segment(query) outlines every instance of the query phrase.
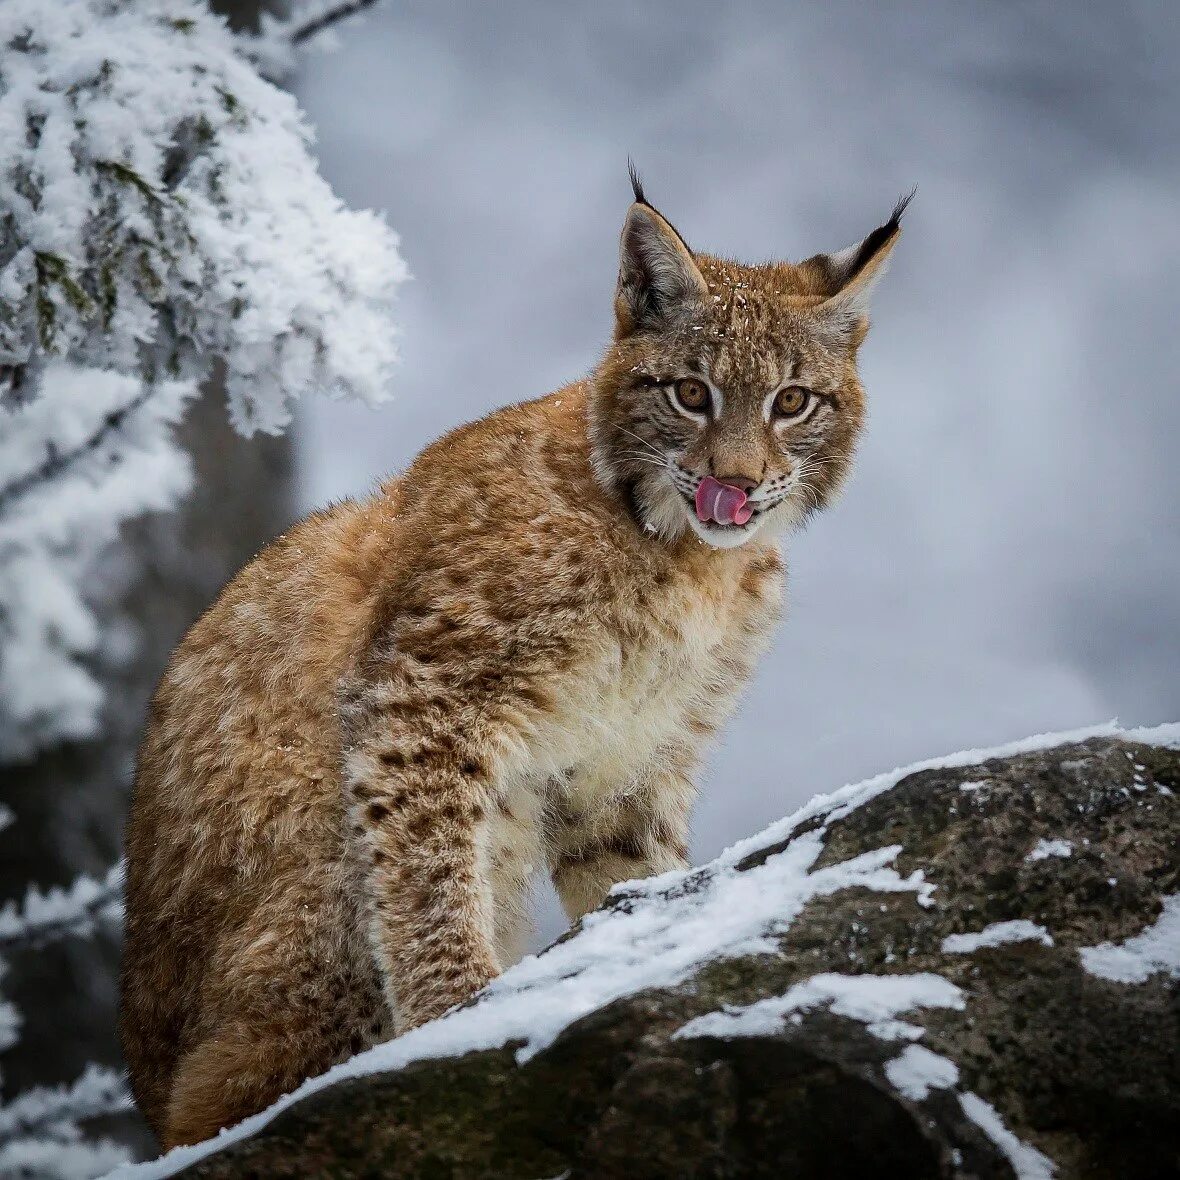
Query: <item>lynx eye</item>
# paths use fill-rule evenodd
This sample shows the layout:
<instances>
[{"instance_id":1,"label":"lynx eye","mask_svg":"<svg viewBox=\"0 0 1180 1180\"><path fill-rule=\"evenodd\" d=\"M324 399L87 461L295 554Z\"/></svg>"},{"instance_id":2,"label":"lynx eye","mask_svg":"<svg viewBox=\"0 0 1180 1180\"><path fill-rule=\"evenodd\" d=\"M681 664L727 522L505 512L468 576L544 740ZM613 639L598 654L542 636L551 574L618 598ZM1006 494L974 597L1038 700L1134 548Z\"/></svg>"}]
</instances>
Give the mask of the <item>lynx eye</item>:
<instances>
[{"instance_id":1,"label":"lynx eye","mask_svg":"<svg viewBox=\"0 0 1180 1180\"><path fill-rule=\"evenodd\" d=\"M811 391L801 386L793 385L784 388L778 392L774 400L774 409L777 414L783 417L796 417L803 413L810 405L812 398Z\"/></svg>"},{"instance_id":2,"label":"lynx eye","mask_svg":"<svg viewBox=\"0 0 1180 1180\"><path fill-rule=\"evenodd\" d=\"M706 411L709 407L711 399L709 388L703 381L693 378L682 378L675 383L674 390L676 400L682 408L694 413L701 413Z\"/></svg>"}]
</instances>

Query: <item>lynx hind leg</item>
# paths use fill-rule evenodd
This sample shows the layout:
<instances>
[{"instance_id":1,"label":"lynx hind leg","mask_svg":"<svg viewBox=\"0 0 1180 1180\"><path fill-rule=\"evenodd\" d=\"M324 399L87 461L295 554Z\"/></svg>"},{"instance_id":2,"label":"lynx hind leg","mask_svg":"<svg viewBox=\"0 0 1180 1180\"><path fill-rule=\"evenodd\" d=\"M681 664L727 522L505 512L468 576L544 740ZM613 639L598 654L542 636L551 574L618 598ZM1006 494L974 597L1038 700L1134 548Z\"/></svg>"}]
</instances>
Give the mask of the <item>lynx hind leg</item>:
<instances>
[{"instance_id":1,"label":"lynx hind leg","mask_svg":"<svg viewBox=\"0 0 1180 1180\"><path fill-rule=\"evenodd\" d=\"M215 1011L222 1019L204 1019L200 1039L180 1057L174 1072L161 1135L165 1148L201 1141L267 1107L300 1084L391 1034L393 1025L372 964L349 955L347 942L323 938L304 928L268 942L261 954L256 941L234 957L218 982Z\"/></svg>"},{"instance_id":2,"label":"lynx hind leg","mask_svg":"<svg viewBox=\"0 0 1180 1180\"><path fill-rule=\"evenodd\" d=\"M188 1053L179 1062L161 1136L165 1150L202 1141L268 1107L281 1096L297 1087L307 1072L306 1055L290 1036L237 1022L218 1030Z\"/></svg>"},{"instance_id":3,"label":"lynx hind leg","mask_svg":"<svg viewBox=\"0 0 1180 1180\"><path fill-rule=\"evenodd\" d=\"M322 1019L313 1022L307 1012L279 1014L271 1021L231 1019L183 1056L178 1065L161 1137L165 1149L202 1141L266 1108L304 1082L377 1042L389 1031L390 1022L383 1008L361 1022L357 1017L330 1026Z\"/></svg>"},{"instance_id":4,"label":"lynx hind leg","mask_svg":"<svg viewBox=\"0 0 1180 1180\"><path fill-rule=\"evenodd\" d=\"M688 867L687 853L683 839L649 840L641 832L609 835L580 846L568 847L552 856L552 877L561 902L572 923L602 904L611 888L619 882L640 879L669 871Z\"/></svg>"}]
</instances>

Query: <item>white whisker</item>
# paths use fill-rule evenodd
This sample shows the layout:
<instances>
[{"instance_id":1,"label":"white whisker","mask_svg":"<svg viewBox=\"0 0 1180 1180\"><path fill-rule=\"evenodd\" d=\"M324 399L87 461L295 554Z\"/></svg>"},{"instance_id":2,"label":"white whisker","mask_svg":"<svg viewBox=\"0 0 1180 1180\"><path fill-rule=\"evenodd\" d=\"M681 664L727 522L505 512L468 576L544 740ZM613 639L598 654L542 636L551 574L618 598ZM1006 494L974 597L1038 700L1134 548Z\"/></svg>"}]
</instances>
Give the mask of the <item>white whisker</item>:
<instances>
[{"instance_id":1,"label":"white whisker","mask_svg":"<svg viewBox=\"0 0 1180 1180\"><path fill-rule=\"evenodd\" d=\"M646 463L664 469L669 469L669 465L666 460L658 460L638 452L620 452L617 458Z\"/></svg>"},{"instance_id":2,"label":"white whisker","mask_svg":"<svg viewBox=\"0 0 1180 1180\"><path fill-rule=\"evenodd\" d=\"M622 432L637 440L653 454L665 462L668 462L668 456L655 447L651 442L634 432L624 427L620 426L617 428Z\"/></svg>"}]
</instances>

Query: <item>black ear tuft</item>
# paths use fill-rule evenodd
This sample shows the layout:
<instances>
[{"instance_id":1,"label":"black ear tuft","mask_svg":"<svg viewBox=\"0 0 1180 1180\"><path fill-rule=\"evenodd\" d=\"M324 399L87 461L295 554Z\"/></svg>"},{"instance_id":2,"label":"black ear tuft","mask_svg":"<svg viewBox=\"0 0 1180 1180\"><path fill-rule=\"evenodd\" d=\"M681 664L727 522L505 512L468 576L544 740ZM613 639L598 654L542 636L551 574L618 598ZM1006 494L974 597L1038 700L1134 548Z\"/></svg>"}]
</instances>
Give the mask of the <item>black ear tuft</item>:
<instances>
[{"instance_id":1,"label":"black ear tuft","mask_svg":"<svg viewBox=\"0 0 1180 1180\"><path fill-rule=\"evenodd\" d=\"M636 165L633 159L628 155L627 163L629 176L633 190L635 202L644 205L650 206L645 196L640 176Z\"/></svg>"},{"instance_id":2,"label":"black ear tuft","mask_svg":"<svg viewBox=\"0 0 1180 1180\"><path fill-rule=\"evenodd\" d=\"M916 193L916 185L909 193L899 198L888 221L871 232L863 241L854 259L848 267L844 282L850 282L878 251L884 243L896 233L900 225L900 220Z\"/></svg>"},{"instance_id":3,"label":"black ear tuft","mask_svg":"<svg viewBox=\"0 0 1180 1180\"><path fill-rule=\"evenodd\" d=\"M654 211L676 236L690 256L694 256L694 252L674 225L647 200L641 178L634 160L628 155L627 160L628 172L633 190L635 203Z\"/></svg>"},{"instance_id":4,"label":"black ear tuft","mask_svg":"<svg viewBox=\"0 0 1180 1180\"><path fill-rule=\"evenodd\" d=\"M908 193L900 197L895 206L887 224L893 228L897 228L903 215L914 198L917 191L917 187L915 184Z\"/></svg>"}]
</instances>

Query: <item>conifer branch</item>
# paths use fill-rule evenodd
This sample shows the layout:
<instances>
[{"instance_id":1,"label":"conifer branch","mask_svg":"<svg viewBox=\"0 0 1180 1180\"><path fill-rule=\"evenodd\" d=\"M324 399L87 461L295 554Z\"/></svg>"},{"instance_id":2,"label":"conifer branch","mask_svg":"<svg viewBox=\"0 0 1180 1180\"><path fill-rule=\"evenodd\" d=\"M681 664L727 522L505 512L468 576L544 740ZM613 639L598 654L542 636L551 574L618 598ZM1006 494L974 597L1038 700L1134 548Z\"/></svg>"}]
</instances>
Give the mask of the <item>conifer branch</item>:
<instances>
[{"instance_id":1,"label":"conifer branch","mask_svg":"<svg viewBox=\"0 0 1180 1180\"><path fill-rule=\"evenodd\" d=\"M304 24L295 23L289 34L292 45L300 45L338 22L374 6L379 0L344 0L327 11L308 18Z\"/></svg>"},{"instance_id":2,"label":"conifer branch","mask_svg":"<svg viewBox=\"0 0 1180 1180\"><path fill-rule=\"evenodd\" d=\"M112 867L100 882L82 875L66 889L52 889L43 894L31 886L22 905L10 902L0 909L0 952L21 948L35 949L64 937L91 934L100 922L117 920L122 914L123 868L120 863Z\"/></svg>"}]
</instances>

